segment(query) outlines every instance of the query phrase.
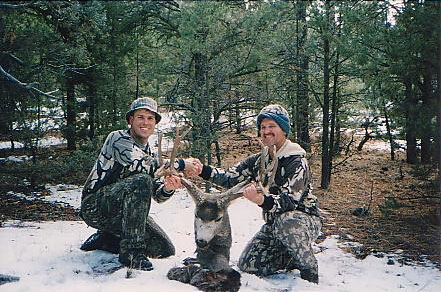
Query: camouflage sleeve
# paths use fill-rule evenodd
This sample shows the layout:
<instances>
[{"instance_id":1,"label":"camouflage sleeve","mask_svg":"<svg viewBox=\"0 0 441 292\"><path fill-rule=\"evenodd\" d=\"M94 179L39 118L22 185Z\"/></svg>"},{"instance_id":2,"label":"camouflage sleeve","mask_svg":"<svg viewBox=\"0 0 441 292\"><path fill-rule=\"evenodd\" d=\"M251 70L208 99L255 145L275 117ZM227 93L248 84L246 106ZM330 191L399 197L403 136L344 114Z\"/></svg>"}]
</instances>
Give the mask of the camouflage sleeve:
<instances>
[{"instance_id":1,"label":"camouflage sleeve","mask_svg":"<svg viewBox=\"0 0 441 292\"><path fill-rule=\"evenodd\" d=\"M113 156L116 161L124 167L124 172L123 176L127 176L136 173L148 173L153 179L155 171L159 168L159 163L155 156L146 154L142 149L137 146L129 136L122 135L113 139ZM163 190L164 182L163 178L159 178L153 180L153 199L159 203L166 201L175 193L173 192L167 192Z\"/></svg>"},{"instance_id":2,"label":"camouflage sleeve","mask_svg":"<svg viewBox=\"0 0 441 292\"><path fill-rule=\"evenodd\" d=\"M169 192L165 191L164 188L164 178L162 177L160 178L154 179L154 193L153 198L157 203L161 203L166 201L167 200L173 195L175 191L174 190ZM174 165L174 167L177 171L181 171L185 169L185 164L183 159L177 159L177 160ZM152 175L152 177L154 177L154 173L150 175ZM164 162L168 164L168 161Z\"/></svg>"},{"instance_id":3,"label":"camouflage sleeve","mask_svg":"<svg viewBox=\"0 0 441 292\"><path fill-rule=\"evenodd\" d=\"M120 136L115 138L113 142L113 156L116 162L120 164L130 173L146 173L150 174L154 173L157 168L157 163L156 159L152 156L148 155L140 148L127 136Z\"/></svg>"},{"instance_id":4,"label":"camouflage sleeve","mask_svg":"<svg viewBox=\"0 0 441 292\"><path fill-rule=\"evenodd\" d=\"M208 180L218 185L225 187L230 188L239 183L250 177L255 179L256 177L255 165L258 158L260 154L257 154L250 156L235 165L227 170L206 165L203 166L202 172L200 176L206 180Z\"/></svg>"},{"instance_id":5,"label":"camouflage sleeve","mask_svg":"<svg viewBox=\"0 0 441 292\"><path fill-rule=\"evenodd\" d=\"M301 203L305 197L309 195L311 191L311 175L307 160L300 156L291 156L286 159L278 170L279 172L275 179L276 187L271 187L270 190L271 196L265 198L265 203L261 206L264 210L264 217L267 222L273 221L276 216L282 213L302 208L303 210L303 204Z\"/></svg>"},{"instance_id":6,"label":"camouflage sleeve","mask_svg":"<svg viewBox=\"0 0 441 292\"><path fill-rule=\"evenodd\" d=\"M166 201L170 198L171 198L175 191L167 192L164 189L164 185L162 177L161 179L155 179L154 182L154 189L153 198L157 203L161 203Z\"/></svg>"}]
</instances>

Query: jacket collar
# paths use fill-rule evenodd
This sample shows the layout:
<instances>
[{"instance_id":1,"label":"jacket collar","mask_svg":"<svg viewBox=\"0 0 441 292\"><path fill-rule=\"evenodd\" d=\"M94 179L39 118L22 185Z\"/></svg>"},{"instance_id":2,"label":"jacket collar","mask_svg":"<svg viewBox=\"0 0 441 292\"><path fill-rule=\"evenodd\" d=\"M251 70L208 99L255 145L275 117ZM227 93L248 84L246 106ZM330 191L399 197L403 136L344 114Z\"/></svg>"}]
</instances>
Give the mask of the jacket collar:
<instances>
[{"instance_id":1,"label":"jacket collar","mask_svg":"<svg viewBox=\"0 0 441 292\"><path fill-rule=\"evenodd\" d=\"M306 152L299 144L291 142L291 141L287 139L280 149L276 152L276 157L280 159L281 158L296 155L303 157L307 156L306 155Z\"/></svg>"}]
</instances>

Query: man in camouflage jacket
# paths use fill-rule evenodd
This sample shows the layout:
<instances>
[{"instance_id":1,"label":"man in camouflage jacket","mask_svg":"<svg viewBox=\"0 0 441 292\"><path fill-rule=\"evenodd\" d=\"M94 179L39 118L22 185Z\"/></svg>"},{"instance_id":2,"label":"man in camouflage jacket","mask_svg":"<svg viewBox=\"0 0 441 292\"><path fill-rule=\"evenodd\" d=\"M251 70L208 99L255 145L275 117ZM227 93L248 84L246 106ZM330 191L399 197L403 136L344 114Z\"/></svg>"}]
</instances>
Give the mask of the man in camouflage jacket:
<instances>
[{"instance_id":1,"label":"man in camouflage jacket","mask_svg":"<svg viewBox=\"0 0 441 292\"><path fill-rule=\"evenodd\" d=\"M297 144L287 139L290 129L290 123L288 113L282 106L273 104L263 108L257 118L257 127L264 146L271 147L276 146L275 158L279 160L274 181L269 187L269 194L265 195L256 188L256 183L252 183L244 189L244 196L249 200L262 208L265 223L260 230L247 245L240 257L238 266L243 271L263 276L273 274L279 270L285 270L300 269L301 278L318 284L318 265L311 246L319 235L322 223L320 218L317 198L311 193L311 172L305 157L306 152ZM226 187L231 187L247 178L251 178L258 183L260 179L260 162L263 158L266 168L273 160L269 154L263 157L258 153L245 159L226 171L218 168L204 165L200 177ZM270 170L264 177L264 181L268 181L268 178L274 170Z\"/></svg>"},{"instance_id":2,"label":"man in camouflage jacket","mask_svg":"<svg viewBox=\"0 0 441 292\"><path fill-rule=\"evenodd\" d=\"M175 189L181 187L180 177L176 175L169 175L164 178L154 178L155 171L159 168L158 159L149 147L148 138L152 135L156 125L161 120L156 101L148 97L143 97L134 101L126 116L130 129L111 132L106 139L95 164L87 179L83 189L81 208L81 216L88 225L98 229L97 233L93 235L82 245L81 249L88 250L100 249L119 253L119 260L123 265L142 270L153 270L152 264L147 257L167 257L175 253L175 248L165 232L148 215L152 198L159 203L166 201L173 195ZM174 167L178 170L192 171L193 164L188 163L186 168L184 160L178 159Z\"/></svg>"}]
</instances>

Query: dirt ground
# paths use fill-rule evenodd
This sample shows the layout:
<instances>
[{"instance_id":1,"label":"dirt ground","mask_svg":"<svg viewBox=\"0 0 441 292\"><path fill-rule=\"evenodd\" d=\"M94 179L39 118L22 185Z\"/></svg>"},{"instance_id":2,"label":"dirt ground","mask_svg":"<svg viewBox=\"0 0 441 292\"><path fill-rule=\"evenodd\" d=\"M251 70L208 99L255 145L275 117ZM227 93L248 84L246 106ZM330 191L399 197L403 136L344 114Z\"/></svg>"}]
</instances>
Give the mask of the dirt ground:
<instances>
[{"instance_id":1,"label":"dirt ground","mask_svg":"<svg viewBox=\"0 0 441 292\"><path fill-rule=\"evenodd\" d=\"M441 268L440 203L439 193L433 183L437 172L413 168L404 162L405 152L397 153L396 161L391 161L387 152L367 148L374 141L369 141L362 151L351 150L348 154L336 158L329 188L325 190L320 188L321 155L313 150L309 159L314 176L314 193L319 199L324 221L323 231L324 235L338 234L344 241L352 241L362 243L361 247L347 249L361 259L373 252L394 252L403 254L405 258L424 262L424 254ZM0 192L0 223L6 220L79 220L78 213L73 209L36 200L31 202L6 194L11 190L29 193L33 190L17 190L17 185L11 177L10 183L5 185L5 179L1 179ZM252 153L256 153L260 148L254 131L248 131L238 135L229 134L221 136L222 162L223 167L228 167ZM367 214L353 215L356 208L367 210ZM321 146L313 143L313 149Z\"/></svg>"},{"instance_id":2,"label":"dirt ground","mask_svg":"<svg viewBox=\"0 0 441 292\"><path fill-rule=\"evenodd\" d=\"M352 241L361 243L363 247L348 248L348 251L354 253L357 257L362 258L373 252L392 252L401 253L404 258L420 261L424 261L426 255L441 268L440 196L434 183L436 174L434 170L430 171L423 177L416 178L417 171L405 162L405 152L396 152L396 160L391 162L389 152L368 148L376 141L368 141L362 151L355 150L357 144L353 145L347 156L343 154L335 159L333 163L334 167L329 188L325 190L320 188L321 168L321 155L314 149L319 148L319 144L313 141L313 150L309 160L314 178L313 182L314 194L319 198L320 206L324 219L324 225L322 230L325 235L338 234L344 241ZM220 140L226 155L222 165L230 166L251 153L255 153L260 149L255 132L249 130L236 138L223 136ZM363 208L368 210L367 215L353 215L357 208ZM424 172L423 168L418 172Z\"/></svg>"}]
</instances>

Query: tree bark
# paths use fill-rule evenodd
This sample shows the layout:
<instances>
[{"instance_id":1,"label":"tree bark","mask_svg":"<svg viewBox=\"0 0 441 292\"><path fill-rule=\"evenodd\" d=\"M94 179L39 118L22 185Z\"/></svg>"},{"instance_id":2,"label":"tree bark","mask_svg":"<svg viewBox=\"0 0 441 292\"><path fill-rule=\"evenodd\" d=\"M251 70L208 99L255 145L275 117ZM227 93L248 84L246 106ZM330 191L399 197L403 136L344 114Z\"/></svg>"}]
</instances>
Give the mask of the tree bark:
<instances>
[{"instance_id":1,"label":"tree bark","mask_svg":"<svg viewBox=\"0 0 441 292\"><path fill-rule=\"evenodd\" d=\"M297 142L308 152L312 151L311 150L309 131L309 108L308 85L309 57L305 51L307 37L306 14L306 10L307 2L301 2L298 3L297 18L297 57L299 70L297 72L297 132Z\"/></svg>"},{"instance_id":2,"label":"tree bark","mask_svg":"<svg viewBox=\"0 0 441 292\"><path fill-rule=\"evenodd\" d=\"M321 181L321 188L326 189L329 187L330 180L329 175L329 82L330 78L329 73L329 63L330 55L329 40L327 35L327 31L325 31L325 35L323 36L324 68L323 67L324 74L323 87L324 85L323 102L323 115L322 124L323 128L322 137L322 158ZM325 2L327 18L325 21L328 28L329 16L329 2Z\"/></svg>"},{"instance_id":3,"label":"tree bark","mask_svg":"<svg viewBox=\"0 0 441 292\"><path fill-rule=\"evenodd\" d=\"M93 82L92 83L88 85L88 99L89 117L88 124L89 122L88 138L92 140L96 135L96 128L97 116L96 118L97 110L97 98L96 94L97 94L96 84L97 83Z\"/></svg>"},{"instance_id":4,"label":"tree bark","mask_svg":"<svg viewBox=\"0 0 441 292\"><path fill-rule=\"evenodd\" d=\"M416 164L418 161L417 157L416 138L415 118L416 114L416 110L417 102L412 91L412 84L410 78L406 77L404 81L405 89L405 93L404 110L406 117L406 123L405 127L406 137L406 162L410 164Z\"/></svg>"},{"instance_id":5,"label":"tree bark","mask_svg":"<svg viewBox=\"0 0 441 292\"><path fill-rule=\"evenodd\" d=\"M422 108L420 112L421 128L421 163L426 164L430 163L431 159L431 145L432 131L431 122L433 114L432 91L432 73L431 73L428 65L426 65L424 69L423 75L422 94Z\"/></svg>"},{"instance_id":6,"label":"tree bark","mask_svg":"<svg viewBox=\"0 0 441 292\"><path fill-rule=\"evenodd\" d=\"M66 132L67 146L68 150L76 150L76 125L75 92L75 87L73 83L68 80L66 86L67 84L67 93L66 98L67 96L66 109L66 121L67 123Z\"/></svg>"}]
</instances>

